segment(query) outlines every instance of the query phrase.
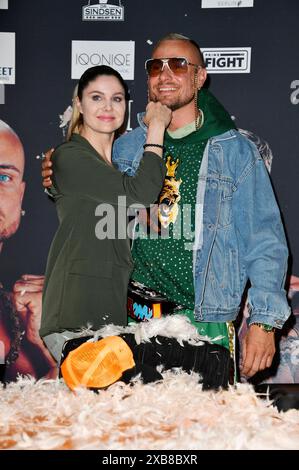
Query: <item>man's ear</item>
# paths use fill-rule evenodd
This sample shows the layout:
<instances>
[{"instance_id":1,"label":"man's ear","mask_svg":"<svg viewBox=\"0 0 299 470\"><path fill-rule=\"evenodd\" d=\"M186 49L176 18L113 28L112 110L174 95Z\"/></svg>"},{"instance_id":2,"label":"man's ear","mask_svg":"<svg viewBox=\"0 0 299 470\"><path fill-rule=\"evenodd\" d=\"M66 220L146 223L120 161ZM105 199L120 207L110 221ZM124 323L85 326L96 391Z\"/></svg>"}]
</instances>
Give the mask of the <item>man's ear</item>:
<instances>
[{"instance_id":1,"label":"man's ear","mask_svg":"<svg viewBox=\"0 0 299 470\"><path fill-rule=\"evenodd\" d=\"M197 88L198 90L201 89L205 82L207 77L207 72L206 68L200 67L199 69L198 67L197 80Z\"/></svg>"}]
</instances>

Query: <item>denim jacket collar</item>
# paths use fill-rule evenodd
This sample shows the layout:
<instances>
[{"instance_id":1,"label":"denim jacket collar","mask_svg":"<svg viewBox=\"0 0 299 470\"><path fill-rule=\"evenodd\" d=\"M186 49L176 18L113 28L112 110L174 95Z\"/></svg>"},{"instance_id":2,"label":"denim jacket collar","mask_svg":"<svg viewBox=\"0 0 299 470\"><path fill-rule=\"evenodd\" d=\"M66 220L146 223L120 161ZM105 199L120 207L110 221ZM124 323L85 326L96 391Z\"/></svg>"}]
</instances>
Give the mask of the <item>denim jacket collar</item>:
<instances>
[{"instance_id":1,"label":"denim jacket collar","mask_svg":"<svg viewBox=\"0 0 299 470\"><path fill-rule=\"evenodd\" d=\"M147 132L147 126L145 124L143 119L145 115L145 112L142 112L137 114L137 119L138 123L142 129L146 132Z\"/></svg>"}]
</instances>

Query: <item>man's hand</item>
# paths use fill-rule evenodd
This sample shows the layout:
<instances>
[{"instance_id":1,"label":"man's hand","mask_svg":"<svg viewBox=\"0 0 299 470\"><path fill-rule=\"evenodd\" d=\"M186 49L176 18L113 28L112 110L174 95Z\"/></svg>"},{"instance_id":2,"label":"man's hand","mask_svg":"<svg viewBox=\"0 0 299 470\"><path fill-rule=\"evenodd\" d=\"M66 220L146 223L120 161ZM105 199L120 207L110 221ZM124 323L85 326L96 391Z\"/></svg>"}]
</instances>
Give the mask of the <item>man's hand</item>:
<instances>
[{"instance_id":1,"label":"man's hand","mask_svg":"<svg viewBox=\"0 0 299 470\"><path fill-rule=\"evenodd\" d=\"M275 345L274 332L266 332L258 326L253 324L249 328L244 338L242 345L242 357L241 374L247 377L251 377L259 371L263 370L271 366L275 351Z\"/></svg>"},{"instance_id":2,"label":"man's hand","mask_svg":"<svg viewBox=\"0 0 299 470\"><path fill-rule=\"evenodd\" d=\"M42 162L42 175L43 179L42 183L45 188L48 188L52 186L52 184L51 175L54 173L51 169L52 165L51 158L54 151L53 147L45 153L45 157Z\"/></svg>"},{"instance_id":3,"label":"man's hand","mask_svg":"<svg viewBox=\"0 0 299 470\"><path fill-rule=\"evenodd\" d=\"M42 303L42 292L44 281L44 276L28 275L22 275L21 279L16 282L13 287L13 303L23 322L26 332L26 336L27 340L40 347L44 344L43 343L39 335L39 330L41 321Z\"/></svg>"}]
</instances>

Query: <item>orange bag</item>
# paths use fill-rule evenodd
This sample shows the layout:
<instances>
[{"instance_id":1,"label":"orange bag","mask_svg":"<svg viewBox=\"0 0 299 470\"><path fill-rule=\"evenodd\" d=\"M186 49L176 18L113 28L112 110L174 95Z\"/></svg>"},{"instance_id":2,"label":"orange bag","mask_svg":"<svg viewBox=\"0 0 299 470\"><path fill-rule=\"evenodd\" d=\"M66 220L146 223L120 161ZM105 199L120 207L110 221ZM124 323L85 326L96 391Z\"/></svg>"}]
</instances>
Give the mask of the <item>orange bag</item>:
<instances>
[{"instance_id":1,"label":"orange bag","mask_svg":"<svg viewBox=\"0 0 299 470\"><path fill-rule=\"evenodd\" d=\"M77 387L82 386L89 388L101 388L106 387L119 380L125 370L131 369L135 366L135 362L133 358L133 353L125 341L120 336L110 336L95 342L86 342L70 352L61 365L61 372L64 379L69 388L73 390Z\"/></svg>"}]
</instances>

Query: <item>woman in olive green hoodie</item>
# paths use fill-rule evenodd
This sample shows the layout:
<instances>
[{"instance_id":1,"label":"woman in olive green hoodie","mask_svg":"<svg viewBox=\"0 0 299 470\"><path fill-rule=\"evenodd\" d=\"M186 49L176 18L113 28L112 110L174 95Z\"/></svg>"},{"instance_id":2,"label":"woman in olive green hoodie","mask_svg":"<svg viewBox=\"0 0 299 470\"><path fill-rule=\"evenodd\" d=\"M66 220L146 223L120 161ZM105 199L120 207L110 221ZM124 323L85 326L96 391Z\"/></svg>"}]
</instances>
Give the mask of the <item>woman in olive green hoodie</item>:
<instances>
[{"instance_id":1,"label":"woman in olive green hoodie","mask_svg":"<svg viewBox=\"0 0 299 470\"><path fill-rule=\"evenodd\" d=\"M68 136L68 141L57 147L53 156L53 192L60 224L51 246L48 258L43 296L43 307L40 333L54 357L59 360L64 341L77 335L79 330L88 325L95 330L108 323L123 325L127 324L127 286L133 265L127 233L127 207L137 203L147 206L156 201L165 177L165 167L162 158L164 132L171 119L171 112L166 106L152 102L148 104L145 120L148 126L146 149L137 173L134 177L120 173L111 162L112 146L117 130L123 125L128 97L126 84L118 72L108 66L97 66L87 70L79 80L77 94L73 104L73 113ZM98 215L106 216L99 220Z\"/></svg>"}]
</instances>

